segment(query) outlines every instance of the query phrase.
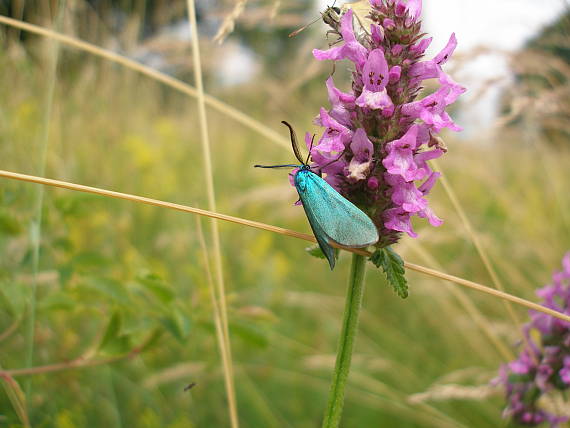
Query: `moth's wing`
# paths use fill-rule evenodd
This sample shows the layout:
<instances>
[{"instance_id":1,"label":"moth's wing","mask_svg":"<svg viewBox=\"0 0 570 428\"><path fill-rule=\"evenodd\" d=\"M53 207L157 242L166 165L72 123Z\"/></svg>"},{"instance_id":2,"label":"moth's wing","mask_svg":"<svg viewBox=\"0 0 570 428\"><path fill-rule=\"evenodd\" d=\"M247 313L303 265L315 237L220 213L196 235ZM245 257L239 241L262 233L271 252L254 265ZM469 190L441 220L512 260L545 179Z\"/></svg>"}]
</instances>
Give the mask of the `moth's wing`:
<instances>
[{"instance_id":1,"label":"moth's wing","mask_svg":"<svg viewBox=\"0 0 570 428\"><path fill-rule=\"evenodd\" d=\"M379 238L377 229L370 217L352 203L342 196L323 179L310 171L306 176L306 189L301 196L299 192L309 220L317 224L319 229L331 240L343 246L355 248L365 247L377 242Z\"/></svg>"},{"instance_id":2,"label":"moth's wing","mask_svg":"<svg viewBox=\"0 0 570 428\"><path fill-rule=\"evenodd\" d=\"M327 259L329 263L330 269L333 270L336 262L334 248L329 245L328 240L329 239L326 233L322 229L316 220L311 210L307 209L308 203L304 201L305 192L299 191L299 195L302 202L308 220L314 235L321 250Z\"/></svg>"}]
</instances>

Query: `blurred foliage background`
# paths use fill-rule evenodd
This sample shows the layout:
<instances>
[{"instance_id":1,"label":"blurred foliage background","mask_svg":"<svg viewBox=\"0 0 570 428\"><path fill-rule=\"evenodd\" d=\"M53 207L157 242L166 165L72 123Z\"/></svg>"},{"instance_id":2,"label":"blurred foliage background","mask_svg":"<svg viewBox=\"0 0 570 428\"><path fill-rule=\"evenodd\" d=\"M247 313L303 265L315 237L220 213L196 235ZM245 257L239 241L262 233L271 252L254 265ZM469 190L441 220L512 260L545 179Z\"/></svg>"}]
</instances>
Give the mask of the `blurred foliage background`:
<instances>
[{"instance_id":1,"label":"blurred foliage background","mask_svg":"<svg viewBox=\"0 0 570 428\"><path fill-rule=\"evenodd\" d=\"M221 362L217 346L204 259L195 218L186 214L110 199L2 179L0 187L0 367L15 370L27 366L31 292L37 284L33 367L68 362L82 356L88 360L118 359L107 364L13 377L27 395L24 415L37 427L204 427L229 425ZM207 207L196 100L135 72L76 49L4 25L0 27L0 156L2 169L45 176L200 207ZM532 300L570 247L568 64L568 15L562 16L512 57L514 79L501 98L501 116L489 128L466 139L445 135L449 153L440 163L508 292ZM502 395L488 383L515 349L521 337L503 302L408 271L411 295L403 302L385 285L381 273L371 267L344 415L344 427L482 427L501 425ZM321 423L340 325L348 266L346 253L332 274L324 262L308 256L301 241L228 223L220 223L222 250L240 422L245 427L316 427ZM284 135L278 123L285 118L300 131L317 131L311 120L327 101L324 81L332 66L312 60L311 48L328 46L321 23L290 39L287 34L312 19L318 10L311 2L250 1L223 44L211 41L234 3L218 1L197 4L206 91ZM192 63L185 1L93 0L31 2L0 0L0 13L83 39L192 83ZM310 231L285 172L254 170L253 163L289 163L292 153L221 113L208 109L218 211L302 231ZM435 211L446 221L438 230L418 221L419 240L403 238L397 249L405 259L485 284L492 283L466 229L440 185L430 196ZM4 380L5 393L0 393L0 426L23 426L22 414L11 395L17 388ZM515 312L522 323L527 311L516 306ZM461 102L456 112L460 116L471 107ZM341 82L345 69L337 66L335 80ZM462 61L450 65L460 71Z\"/></svg>"}]
</instances>

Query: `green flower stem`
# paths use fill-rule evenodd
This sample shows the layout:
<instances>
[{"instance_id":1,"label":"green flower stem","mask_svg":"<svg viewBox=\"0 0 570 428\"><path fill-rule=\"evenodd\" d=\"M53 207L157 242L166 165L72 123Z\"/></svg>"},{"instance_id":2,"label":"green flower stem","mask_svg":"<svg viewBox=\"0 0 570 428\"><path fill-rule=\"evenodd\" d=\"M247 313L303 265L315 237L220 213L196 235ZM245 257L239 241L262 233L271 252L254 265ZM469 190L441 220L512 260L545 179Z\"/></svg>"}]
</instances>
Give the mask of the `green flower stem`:
<instances>
[{"instance_id":1,"label":"green flower stem","mask_svg":"<svg viewBox=\"0 0 570 428\"><path fill-rule=\"evenodd\" d=\"M350 368L353 349L357 331L360 310L363 296L366 258L361 255L353 254L344 313L343 320L342 330L338 346L337 355L334 373L329 395L328 403L322 427L325 428L337 428L340 423L344 401L344 391Z\"/></svg>"}]
</instances>

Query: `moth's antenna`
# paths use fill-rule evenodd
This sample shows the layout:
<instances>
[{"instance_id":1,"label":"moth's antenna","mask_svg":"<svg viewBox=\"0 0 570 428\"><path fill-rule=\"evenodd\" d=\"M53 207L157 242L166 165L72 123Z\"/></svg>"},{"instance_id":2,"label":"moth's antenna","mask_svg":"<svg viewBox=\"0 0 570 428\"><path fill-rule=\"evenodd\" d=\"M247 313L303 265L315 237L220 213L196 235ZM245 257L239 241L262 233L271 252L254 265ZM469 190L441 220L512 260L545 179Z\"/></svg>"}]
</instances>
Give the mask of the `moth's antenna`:
<instances>
[{"instance_id":1,"label":"moth's antenna","mask_svg":"<svg viewBox=\"0 0 570 428\"><path fill-rule=\"evenodd\" d=\"M340 159L345 153L347 149L345 148L336 159L334 159L326 164L319 167L318 170L321 171L322 171L322 169L340 160Z\"/></svg>"},{"instance_id":2,"label":"moth's antenna","mask_svg":"<svg viewBox=\"0 0 570 428\"><path fill-rule=\"evenodd\" d=\"M289 164L285 164L283 165L254 165L255 168L294 168L299 167L299 165Z\"/></svg>"},{"instance_id":3,"label":"moth's antenna","mask_svg":"<svg viewBox=\"0 0 570 428\"><path fill-rule=\"evenodd\" d=\"M303 157L302 157L298 146L297 139L295 132L293 128L288 122L284 121L280 122L282 123L289 128L291 141L293 150L296 158L297 158L297 160L303 164L305 164L303 161Z\"/></svg>"},{"instance_id":4,"label":"moth's antenna","mask_svg":"<svg viewBox=\"0 0 570 428\"><path fill-rule=\"evenodd\" d=\"M294 37L307 28L315 23L321 19L321 17L319 17L314 20L298 29L292 32L288 35L289 38Z\"/></svg>"},{"instance_id":5,"label":"moth's antenna","mask_svg":"<svg viewBox=\"0 0 570 428\"><path fill-rule=\"evenodd\" d=\"M311 153L313 146L315 135L314 133L311 140L311 142L308 155L305 164L308 164L309 162L310 156L311 158Z\"/></svg>"},{"instance_id":6,"label":"moth's antenna","mask_svg":"<svg viewBox=\"0 0 570 428\"><path fill-rule=\"evenodd\" d=\"M296 30L292 32L288 35L289 38L294 37L303 31L310 26L314 24L323 18L324 13L321 13L321 16L315 19L309 23ZM329 10L330 9L334 9L336 13L340 13L340 9L334 7L336 3L336 0L335 0L332 6L328 7L327 8L325 12Z\"/></svg>"}]
</instances>

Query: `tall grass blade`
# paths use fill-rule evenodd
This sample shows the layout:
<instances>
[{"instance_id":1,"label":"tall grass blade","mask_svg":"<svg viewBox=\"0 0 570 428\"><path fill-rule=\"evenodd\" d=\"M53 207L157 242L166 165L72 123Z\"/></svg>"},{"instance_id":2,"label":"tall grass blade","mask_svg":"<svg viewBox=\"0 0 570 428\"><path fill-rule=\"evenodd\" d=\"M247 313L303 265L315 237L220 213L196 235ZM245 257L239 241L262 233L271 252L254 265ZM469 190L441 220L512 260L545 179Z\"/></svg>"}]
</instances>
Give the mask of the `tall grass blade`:
<instances>
[{"instance_id":1,"label":"tall grass blade","mask_svg":"<svg viewBox=\"0 0 570 428\"><path fill-rule=\"evenodd\" d=\"M34 196L33 216L30 223L29 232L32 255L32 273L33 277L29 299L25 332L25 344L24 363L25 367L33 367L36 315L36 298L38 281L37 277L39 268L41 237L42 212L44 197L44 187L38 187ZM39 162L37 168L39 175L45 175L49 140L50 126L57 75L57 69L59 57L59 43L51 41L48 45L48 56L47 89L44 102L43 119L41 126L39 141ZM56 28L62 25L65 8L65 0L60 0L57 5ZM28 398L30 398L31 390L31 379L25 382L24 389Z\"/></svg>"},{"instance_id":2,"label":"tall grass blade","mask_svg":"<svg viewBox=\"0 0 570 428\"><path fill-rule=\"evenodd\" d=\"M211 211L216 211L216 207L210 146L202 77L202 73L195 5L194 0L188 0L187 3L190 26L194 75L197 92L197 99L205 176L208 206ZM225 346L222 351L226 353L226 358L223 359L227 390L230 418L232 427L235 428L239 426L233 374L233 364L231 356L231 348L228 323L224 281L218 224L215 219L211 219L211 228L215 274L215 282L217 290L217 299L219 303L219 311Z\"/></svg>"}]
</instances>

